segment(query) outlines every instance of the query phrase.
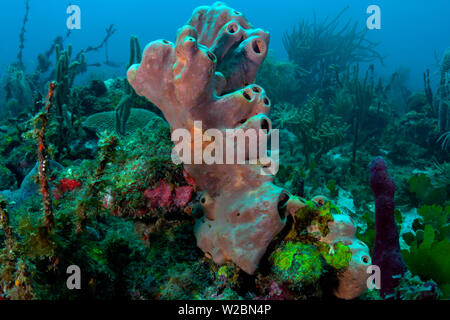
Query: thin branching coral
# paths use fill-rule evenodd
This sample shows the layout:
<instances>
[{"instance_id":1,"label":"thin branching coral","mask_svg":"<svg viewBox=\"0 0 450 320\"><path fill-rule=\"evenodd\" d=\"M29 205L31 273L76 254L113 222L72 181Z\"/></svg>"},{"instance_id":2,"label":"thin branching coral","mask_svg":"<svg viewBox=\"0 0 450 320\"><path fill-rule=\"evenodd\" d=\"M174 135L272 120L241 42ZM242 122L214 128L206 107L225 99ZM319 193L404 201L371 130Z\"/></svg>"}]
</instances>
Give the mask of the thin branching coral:
<instances>
[{"instance_id":1,"label":"thin branching coral","mask_svg":"<svg viewBox=\"0 0 450 320\"><path fill-rule=\"evenodd\" d=\"M283 104L274 106L274 110L272 114L276 120L275 124L281 128L286 128L294 134L303 148L303 154L305 158L305 164L308 168L312 163L319 163L323 155L336 146L342 141L349 126L341 124L339 117L330 114L326 115L324 103L321 99L313 97L308 100L301 109L289 104Z\"/></svg>"},{"instance_id":2,"label":"thin branching coral","mask_svg":"<svg viewBox=\"0 0 450 320\"><path fill-rule=\"evenodd\" d=\"M450 65L450 48L445 51L440 66L440 72L441 74L440 79L440 83L438 89L436 93L435 99L438 105L439 128L441 133L447 132L450 128Z\"/></svg>"},{"instance_id":3,"label":"thin branching coral","mask_svg":"<svg viewBox=\"0 0 450 320\"><path fill-rule=\"evenodd\" d=\"M315 17L313 23L303 19L291 32L285 32L283 42L290 61L298 66L298 70L297 77L301 84L299 88L300 97L306 97L306 93L312 93L320 89L325 89L329 84L329 80L333 78L335 70L344 70L351 64L361 62L369 62L375 60L382 60L382 56L376 51L377 44L367 39L367 29L358 30L357 23L350 20L342 25L340 20L348 7L340 12L337 16L332 19L327 18L319 23Z\"/></svg>"},{"instance_id":4,"label":"thin branching coral","mask_svg":"<svg viewBox=\"0 0 450 320\"><path fill-rule=\"evenodd\" d=\"M46 131L50 113L53 106L54 100L55 90L57 86L55 82L49 84L49 91L47 97L48 101L44 110L35 118L35 130L38 143L39 172L39 177L41 193L43 198L45 221L45 225L49 232L53 227L54 222L53 219L53 212L47 171L49 167L48 150L46 138Z\"/></svg>"}]
</instances>

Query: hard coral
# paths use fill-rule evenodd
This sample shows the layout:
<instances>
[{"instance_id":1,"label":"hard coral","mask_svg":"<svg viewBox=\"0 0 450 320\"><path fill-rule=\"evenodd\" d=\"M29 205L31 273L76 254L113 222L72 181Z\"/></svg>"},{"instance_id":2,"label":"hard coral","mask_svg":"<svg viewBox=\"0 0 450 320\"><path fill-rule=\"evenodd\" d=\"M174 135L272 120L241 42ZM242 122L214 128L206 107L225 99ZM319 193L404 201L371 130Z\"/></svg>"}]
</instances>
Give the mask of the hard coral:
<instances>
[{"instance_id":1,"label":"hard coral","mask_svg":"<svg viewBox=\"0 0 450 320\"><path fill-rule=\"evenodd\" d=\"M175 44L165 40L154 41L146 47L141 64L132 66L128 72L128 80L138 94L146 97L161 109L173 130L183 128L192 133L216 128L223 133L228 129L240 128L245 131L249 129L265 129L268 136L272 124L265 114L269 113L270 101L262 88L251 84L267 53L269 41L269 34L260 29L254 29L242 14L219 2L210 7L200 7L196 9L188 23L179 30ZM219 264L231 260L248 273L254 273L269 244L285 225L286 217L278 211L278 202L287 200L286 192L272 183L273 177L260 174L262 165L203 164L185 164L186 171L205 194L202 201L206 216L198 221L195 233L199 247ZM194 121L202 121L202 130L194 126ZM208 145L202 144L199 149L204 149Z\"/></svg>"}]
</instances>

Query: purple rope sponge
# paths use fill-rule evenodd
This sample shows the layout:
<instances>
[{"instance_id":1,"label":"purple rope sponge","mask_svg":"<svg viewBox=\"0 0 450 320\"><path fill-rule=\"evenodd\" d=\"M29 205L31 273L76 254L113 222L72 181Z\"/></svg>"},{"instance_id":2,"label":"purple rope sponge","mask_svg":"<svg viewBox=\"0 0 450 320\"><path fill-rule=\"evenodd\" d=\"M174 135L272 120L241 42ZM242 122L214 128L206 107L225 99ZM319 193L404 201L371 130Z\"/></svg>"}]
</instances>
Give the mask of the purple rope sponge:
<instances>
[{"instance_id":1,"label":"purple rope sponge","mask_svg":"<svg viewBox=\"0 0 450 320\"><path fill-rule=\"evenodd\" d=\"M393 294L395 289L398 285L399 280L392 277L396 275L403 275L407 269L401 255L399 243L399 233L394 218L394 200L395 186L387 171L386 163L382 157L377 157L370 163L370 185L375 197L375 212L376 234L375 242L373 250L373 264L379 266L381 273L381 284L380 293L383 298Z\"/></svg>"}]
</instances>

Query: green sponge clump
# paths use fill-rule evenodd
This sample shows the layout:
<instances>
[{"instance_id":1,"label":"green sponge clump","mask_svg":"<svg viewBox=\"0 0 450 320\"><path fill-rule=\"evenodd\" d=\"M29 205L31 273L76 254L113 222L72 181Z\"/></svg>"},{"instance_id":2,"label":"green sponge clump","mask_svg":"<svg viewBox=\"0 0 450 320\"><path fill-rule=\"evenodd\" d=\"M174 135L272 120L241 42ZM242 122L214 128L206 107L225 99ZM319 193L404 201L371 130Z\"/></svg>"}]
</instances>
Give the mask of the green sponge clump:
<instances>
[{"instance_id":1,"label":"green sponge clump","mask_svg":"<svg viewBox=\"0 0 450 320\"><path fill-rule=\"evenodd\" d=\"M300 288L305 285L310 285L317 281L320 277L322 273L322 266L320 256L320 254L315 247L310 245L299 242L287 242L274 251L271 256L270 259L272 263L272 270L277 281L288 284L291 289Z\"/></svg>"},{"instance_id":2,"label":"green sponge clump","mask_svg":"<svg viewBox=\"0 0 450 320\"><path fill-rule=\"evenodd\" d=\"M352 254L349 247L340 242L333 244L333 247L328 246L327 244L323 243L324 246L320 250L323 257L327 264L333 268L339 271L347 269L352 258Z\"/></svg>"}]
</instances>

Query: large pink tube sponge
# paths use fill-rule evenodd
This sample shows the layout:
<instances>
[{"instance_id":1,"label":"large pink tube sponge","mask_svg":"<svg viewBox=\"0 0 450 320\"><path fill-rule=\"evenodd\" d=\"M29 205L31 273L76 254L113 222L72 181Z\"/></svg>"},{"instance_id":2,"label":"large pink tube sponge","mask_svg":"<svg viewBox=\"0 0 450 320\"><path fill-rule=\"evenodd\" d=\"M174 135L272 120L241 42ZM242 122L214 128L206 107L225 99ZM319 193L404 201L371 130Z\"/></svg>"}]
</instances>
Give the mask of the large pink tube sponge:
<instances>
[{"instance_id":1,"label":"large pink tube sponge","mask_svg":"<svg viewBox=\"0 0 450 320\"><path fill-rule=\"evenodd\" d=\"M270 135L271 123L267 115L270 109L270 101L262 88L252 83L260 66L266 57L269 43L269 34L252 26L241 13L219 2L210 7L198 7L186 25L179 29L175 44L165 40L154 41L146 47L141 64L132 66L128 72L128 80L138 94L146 97L161 109L173 130L182 128L188 130L193 138L197 132L206 135L209 128L224 133L228 129L240 128L245 132L251 129L264 129L266 135ZM258 155L255 164L227 164L185 163L184 168L204 193L201 202L206 215L197 222L195 232L198 246L219 265L231 260L250 275L255 271L269 244L285 225L286 217L283 212L278 212L279 202L285 203L288 199L287 193L272 183L273 176L261 174L262 165ZM201 153L211 144L219 141L208 142L203 139L198 146L194 137L189 143L195 148L199 148ZM250 160L248 150L243 150L246 160ZM201 121L201 128L195 125L195 121Z\"/></svg>"},{"instance_id":2,"label":"large pink tube sponge","mask_svg":"<svg viewBox=\"0 0 450 320\"><path fill-rule=\"evenodd\" d=\"M383 298L394 293L394 289L398 286L399 279L392 278L395 276L402 275L406 272L406 267L401 255L399 243L399 235L396 223L394 217L394 198L395 188L393 180L389 176L385 162L382 157L377 157L370 163L370 185L375 197L375 212L376 234L375 242L373 252L373 264L379 267L381 272L381 285L380 292Z\"/></svg>"}]
</instances>

